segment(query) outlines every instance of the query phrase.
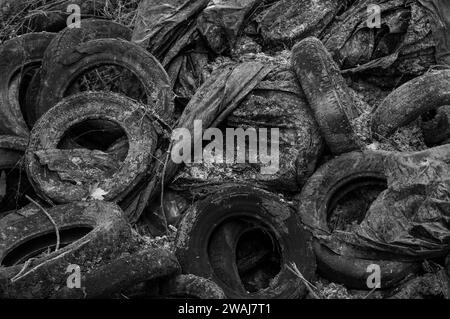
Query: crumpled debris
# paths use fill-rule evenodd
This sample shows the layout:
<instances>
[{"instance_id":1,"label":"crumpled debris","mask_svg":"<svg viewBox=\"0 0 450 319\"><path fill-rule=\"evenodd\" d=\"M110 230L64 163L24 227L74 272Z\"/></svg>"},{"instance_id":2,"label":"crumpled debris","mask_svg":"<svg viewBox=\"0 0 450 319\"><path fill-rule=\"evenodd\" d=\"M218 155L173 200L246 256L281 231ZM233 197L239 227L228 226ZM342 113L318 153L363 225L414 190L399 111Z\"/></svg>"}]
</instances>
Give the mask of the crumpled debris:
<instances>
[{"instance_id":1,"label":"crumpled debris","mask_svg":"<svg viewBox=\"0 0 450 319\"><path fill-rule=\"evenodd\" d=\"M239 34L242 30L245 20L254 7L262 1L258 0L212 0L199 16L198 21L198 28L200 32L207 41L211 49L217 54L221 54L228 50L233 48L237 40Z\"/></svg>"},{"instance_id":2,"label":"crumpled debris","mask_svg":"<svg viewBox=\"0 0 450 319\"><path fill-rule=\"evenodd\" d=\"M325 31L322 36L324 43L344 70L343 74L361 74L375 82L378 86L396 87L404 81L405 76L417 76L423 74L436 64L436 60L434 56L436 45L431 33L430 18L427 10L418 2L407 0L389 0L378 3L381 10L381 28L369 28L367 24L367 8L374 2L370 0L358 1L339 18L333 22L332 26Z\"/></svg>"},{"instance_id":3,"label":"crumpled debris","mask_svg":"<svg viewBox=\"0 0 450 319\"><path fill-rule=\"evenodd\" d=\"M195 17L198 16L207 5L210 0L176 0L169 4L164 0L143 0L139 5L137 19L132 39L135 42L145 47L156 57L162 62L163 66L167 66L185 47L193 42L196 36L196 22Z\"/></svg>"},{"instance_id":4,"label":"crumpled debris","mask_svg":"<svg viewBox=\"0 0 450 319\"><path fill-rule=\"evenodd\" d=\"M55 149L51 149L49 150L43 150L36 152L36 155L39 159L41 165L47 165L49 170L57 173L61 180L66 181L73 182L78 185L85 184L91 184L103 180L119 169L119 162L111 155L98 150L78 149L65 150Z\"/></svg>"},{"instance_id":5,"label":"crumpled debris","mask_svg":"<svg viewBox=\"0 0 450 319\"><path fill-rule=\"evenodd\" d=\"M438 64L445 65L450 65L450 2L447 0L419 0L419 2L429 10L430 10L434 19L432 22L433 32L433 36L435 40L436 44L436 59Z\"/></svg>"},{"instance_id":6,"label":"crumpled debris","mask_svg":"<svg viewBox=\"0 0 450 319\"><path fill-rule=\"evenodd\" d=\"M211 127L216 127L226 119L238 106L242 101L267 75L274 68L257 62L246 62L244 63L230 63L214 71L204 84L199 88L194 96L186 107L178 122L178 127L189 130L191 136L196 137L191 141L184 141L178 145L180 149L189 149L191 145L199 142L196 138L202 139L202 136L197 136L193 134L194 130L194 121L202 121L204 131ZM180 166L171 160L167 160L167 165L164 164L166 160L166 156L164 156L155 169L156 172L153 177L149 182L144 197L140 200L145 203L150 202L157 196L161 188L161 182L169 183L175 176ZM139 217L130 212L130 219L132 220Z\"/></svg>"},{"instance_id":7,"label":"crumpled debris","mask_svg":"<svg viewBox=\"0 0 450 319\"><path fill-rule=\"evenodd\" d=\"M371 259L392 258L410 260L421 260L435 257L446 256L450 250L450 146L441 147L417 153L391 153L386 161L386 171L388 182L388 189L380 195L370 208L363 222L359 225L355 226L352 232L335 232L328 239L326 245L340 255Z\"/></svg>"},{"instance_id":8,"label":"crumpled debris","mask_svg":"<svg viewBox=\"0 0 450 319\"><path fill-rule=\"evenodd\" d=\"M309 36L319 36L333 19L343 4L343 1L337 0L326 0L322 1L308 0L280 0L267 10L263 11L256 20L259 24L260 32L265 42L274 43L283 43L289 46L294 45L296 41Z\"/></svg>"},{"instance_id":9,"label":"crumpled debris","mask_svg":"<svg viewBox=\"0 0 450 319\"><path fill-rule=\"evenodd\" d=\"M394 295L389 299L428 299L432 298L437 299L450 299L450 285L449 278L443 270L436 273L428 273L423 276L415 278L407 282L399 287Z\"/></svg>"},{"instance_id":10,"label":"crumpled debris","mask_svg":"<svg viewBox=\"0 0 450 319\"><path fill-rule=\"evenodd\" d=\"M320 154L323 148L323 141L320 135L318 127L308 106L306 98L296 79L294 72L290 68L289 61L281 61L262 54L250 56L244 56L243 59L261 61L274 66L274 70L263 79L259 84L242 102L227 119L227 128L257 129L266 128L270 129L275 128L279 129L279 163L280 167L278 173L267 175L261 174L262 163L249 163L250 153L246 151L246 163L226 163L226 154L222 154L222 163L198 163L188 164L177 176L172 186L179 191L185 190L190 193L201 192L208 187L212 190L212 185L227 182L248 182L273 191L299 192L302 186L314 171ZM246 140L246 149L251 148ZM258 136L261 140L266 137ZM237 157L237 151L233 156Z\"/></svg>"}]
</instances>

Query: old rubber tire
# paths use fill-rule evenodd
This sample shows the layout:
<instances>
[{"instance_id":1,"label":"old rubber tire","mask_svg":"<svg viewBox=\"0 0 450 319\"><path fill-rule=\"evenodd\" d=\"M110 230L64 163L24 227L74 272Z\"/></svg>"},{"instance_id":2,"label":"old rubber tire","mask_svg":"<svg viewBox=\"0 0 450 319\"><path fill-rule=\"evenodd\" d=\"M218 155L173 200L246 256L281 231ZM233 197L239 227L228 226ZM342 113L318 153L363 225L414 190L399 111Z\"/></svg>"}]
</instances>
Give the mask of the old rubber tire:
<instances>
[{"instance_id":1,"label":"old rubber tire","mask_svg":"<svg viewBox=\"0 0 450 319\"><path fill-rule=\"evenodd\" d=\"M110 177L100 181L97 187L106 192L104 200L117 202L123 199L142 179L149 171L153 162L153 155L158 141L158 137L154 127L154 123L139 104L123 96L111 93L95 92L88 92L75 95L64 100L47 112L36 124L31 133L29 146L26 152L25 158L27 174L37 193L41 196L57 203L66 203L82 200L90 195L90 185L75 185L69 182L64 182L56 175L40 164L35 152L50 149L56 149L64 134L73 126L84 121L102 119L118 124L127 135L129 143L129 150L126 158L119 170Z\"/></svg>"},{"instance_id":2,"label":"old rubber tire","mask_svg":"<svg viewBox=\"0 0 450 319\"><path fill-rule=\"evenodd\" d=\"M180 272L180 266L175 256L167 250L160 248L145 248L133 254L122 257L117 259L82 276L83 289L72 289L65 287L52 296L53 299L83 299L106 298L112 298L114 294L118 294L131 287L150 280L156 280L164 277L171 276Z\"/></svg>"},{"instance_id":3,"label":"old rubber tire","mask_svg":"<svg viewBox=\"0 0 450 319\"><path fill-rule=\"evenodd\" d=\"M372 273L367 271L371 265L378 265L381 271L380 278L380 284L382 289L395 287L400 282L412 274L418 273L421 268L420 263L411 263L394 261L372 260L368 260L357 258L350 258L338 255L324 245L316 241L314 244L314 251L316 255L319 272L332 282L344 284L347 288L362 289L368 289L367 282L368 276Z\"/></svg>"},{"instance_id":4,"label":"old rubber tire","mask_svg":"<svg viewBox=\"0 0 450 319\"><path fill-rule=\"evenodd\" d=\"M40 85L40 81L50 76L57 76L52 70L54 63L62 63L65 58L74 48L80 44L94 39L111 38L117 38L127 40L131 40L132 31L127 27L112 21L96 19L88 19L82 21L81 28L66 28L57 34L49 44L44 54L43 61L41 68L33 78L26 94L26 108L29 114L25 115L29 127L32 127L37 120L36 109L37 101L39 97Z\"/></svg>"},{"instance_id":5,"label":"old rubber tire","mask_svg":"<svg viewBox=\"0 0 450 319\"><path fill-rule=\"evenodd\" d=\"M29 133L28 128L22 115L19 96L21 81L22 76L31 68L37 68L41 63L43 58L44 52L55 35L54 33L31 33L20 36L5 42L0 47L0 55L2 59L0 63L0 73L2 77L2 81L0 81L0 134L19 135L17 136L27 137Z\"/></svg>"},{"instance_id":6,"label":"old rubber tire","mask_svg":"<svg viewBox=\"0 0 450 319\"><path fill-rule=\"evenodd\" d=\"M372 126L372 131L376 139L378 136L387 137L393 133L398 129L408 124L416 119L421 115L440 106L450 105L450 70L443 70L430 72L407 83L394 90L381 104L373 113Z\"/></svg>"},{"instance_id":7,"label":"old rubber tire","mask_svg":"<svg viewBox=\"0 0 450 319\"><path fill-rule=\"evenodd\" d=\"M0 267L0 298L47 298L66 285L66 280L69 274L66 273L67 267L72 264L80 266L82 271L87 271L117 258L136 244L131 241L132 235L131 228L124 218L123 213L119 207L114 204L105 202L79 202L47 209L49 214L55 222L60 232L62 245L58 251L43 255L38 255L50 248L54 248L56 242L55 229L47 216L34 207L35 212L26 217L20 218L7 216L0 221L0 264L4 267ZM36 258L26 269L16 281L11 280L24 268L23 262L31 258Z\"/></svg>"},{"instance_id":8,"label":"old rubber tire","mask_svg":"<svg viewBox=\"0 0 450 319\"><path fill-rule=\"evenodd\" d=\"M222 289L214 282L204 278L193 275L179 275L160 283L159 292L159 297L186 299L184 298L201 299L225 299L226 297Z\"/></svg>"},{"instance_id":9,"label":"old rubber tire","mask_svg":"<svg viewBox=\"0 0 450 319\"><path fill-rule=\"evenodd\" d=\"M355 98L352 91L346 84L342 76L338 67L325 47L319 39L310 37L301 41L293 48L292 59L293 67L304 91L317 121L323 136L327 143L332 153L337 155L351 151L360 149L358 138L353 130L350 120L359 116L358 110Z\"/></svg>"},{"instance_id":10,"label":"old rubber tire","mask_svg":"<svg viewBox=\"0 0 450 319\"><path fill-rule=\"evenodd\" d=\"M387 178L385 172L385 163L386 155L380 152L352 152L338 157L325 164L314 174L305 186L297 199L298 203L298 213L303 222L311 229L316 236L326 235L332 232L328 224L328 217L341 199L352 191L368 186L387 187ZM326 278L355 289L368 289L366 281L370 273L367 272L367 265L376 264L381 267L382 288L386 288L395 284L409 274L418 270L418 263L377 260L368 260L344 257L336 254L327 248L325 239L315 239L314 244L314 251L316 255L319 273Z\"/></svg>"},{"instance_id":11,"label":"old rubber tire","mask_svg":"<svg viewBox=\"0 0 450 319\"><path fill-rule=\"evenodd\" d=\"M295 213L276 196L268 192L246 186L224 185L223 189L217 193L193 205L184 216L179 226L175 244L176 248L176 254L182 266L183 272L200 276L213 281L221 287L229 298L265 298L269 299L282 298L297 298L305 295L306 288L300 279L287 269L288 264L295 263L303 274L309 280L313 278L315 271L315 264L310 241L310 233L304 229ZM280 271L267 289L251 294L236 290L234 286L227 285L211 264L211 257L207 249L215 232L220 225L226 222L243 219L248 219L265 226L271 235L271 239L278 245L281 256L280 265ZM215 251L215 255L221 253Z\"/></svg>"},{"instance_id":12,"label":"old rubber tire","mask_svg":"<svg viewBox=\"0 0 450 319\"><path fill-rule=\"evenodd\" d=\"M169 77L159 62L143 48L131 42L119 39L98 39L79 44L71 50L64 49L64 54L58 62L45 61L46 69L46 74L41 74L41 89L37 103L36 112L36 119L64 98L69 87L83 73L96 67L104 65L112 65L122 67L131 72L140 82L146 93L148 113L156 115L169 123L173 121L173 95ZM54 54L59 56L59 52L49 51L45 55L50 58Z\"/></svg>"}]
</instances>

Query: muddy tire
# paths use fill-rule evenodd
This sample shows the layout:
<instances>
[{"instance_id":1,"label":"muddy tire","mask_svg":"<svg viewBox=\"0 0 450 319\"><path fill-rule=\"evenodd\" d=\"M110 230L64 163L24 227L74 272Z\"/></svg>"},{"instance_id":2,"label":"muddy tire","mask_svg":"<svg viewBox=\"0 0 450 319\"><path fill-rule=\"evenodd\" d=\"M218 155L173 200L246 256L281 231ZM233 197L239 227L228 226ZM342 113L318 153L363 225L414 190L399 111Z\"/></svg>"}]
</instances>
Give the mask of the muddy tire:
<instances>
[{"instance_id":1,"label":"muddy tire","mask_svg":"<svg viewBox=\"0 0 450 319\"><path fill-rule=\"evenodd\" d=\"M184 272L200 276L213 281L220 286L229 298L297 298L305 295L306 289L301 280L288 270L287 266L293 263L297 265L307 279L311 279L315 272L315 264L310 244L311 236L301 225L295 214L281 202L279 198L270 193L250 187L242 186L225 185L223 189L216 194L196 203L184 216L179 226L176 241L176 254L182 266ZM278 252L278 270L269 286L253 293L247 292L242 286L238 289L233 285L227 283L215 261L222 260L220 251L209 252L208 248L214 238L215 233L222 224L242 220L252 224L271 239L272 250ZM228 256L228 251L224 251L225 255Z\"/></svg>"},{"instance_id":2,"label":"muddy tire","mask_svg":"<svg viewBox=\"0 0 450 319\"><path fill-rule=\"evenodd\" d=\"M46 49L52 39L56 35L52 33L30 33L25 35L17 37L6 42L0 46L0 55L2 58L0 65L0 74L2 74L2 80L0 83L0 134L9 134L27 137L29 133L28 128L22 115L19 96L20 89L23 75L33 68L35 68L41 64Z\"/></svg>"},{"instance_id":3,"label":"muddy tire","mask_svg":"<svg viewBox=\"0 0 450 319\"><path fill-rule=\"evenodd\" d=\"M295 71L319 125L323 136L327 143L332 153L336 155L351 151L360 149L358 139L353 130L350 120L354 119L360 115L357 106L357 102L351 90L346 84L344 79L341 75L338 67L327 50L320 40L313 38L308 38L299 42L293 49L292 57L293 61L293 67Z\"/></svg>"},{"instance_id":4,"label":"muddy tire","mask_svg":"<svg viewBox=\"0 0 450 319\"><path fill-rule=\"evenodd\" d=\"M173 254L166 250L162 249L144 249L133 254L115 260L110 263L96 269L82 277L83 289L72 289L65 287L53 296L54 299L83 299L106 298L111 298L114 294L118 294L130 287L137 285L143 282L169 276L180 272L180 267L176 258Z\"/></svg>"},{"instance_id":5,"label":"muddy tire","mask_svg":"<svg viewBox=\"0 0 450 319\"><path fill-rule=\"evenodd\" d=\"M36 112L36 118L38 118L67 95L67 91L77 78L86 72L96 67L106 65L121 67L131 72L140 82L147 97L148 114L155 114L169 123L173 120L173 95L169 77L159 62L143 48L133 43L119 39L97 39L80 44L70 50L63 48L64 56L54 50L47 51L46 56L49 60L45 60L45 75L41 73L41 89L37 103ZM49 59L53 56L61 57L54 63Z\"/></svg>"},{"instance_id":6,"label":"muddy tire","mask_svg":"<svg viewBox=\"0 0 450 319\"><path fill-rule=\"evenodd\" d=\"M34 76L26 93L26 108L28 111L24 116L29 126L32 127L37 120L36 108L40 90L41 79L50 76L56 76L53 72L52 68L55 63L63 63L64 58L76 47L80 44L96 39L109 38L115 38L127 40L131 40L131 30L125 26L108 20L90 19L82 20L81 28L66 28L57 34L49 44L44 54L43 63L41 69Z\"/></svg>"},{"instance_id":7,"label":"muddy tire","mask_svg":"<svg viewBox=\"0 0 450 319\"><path fill-rule=\"evenodd\" d=\"M193 275L179 275L160 283L159 296L167 298L172 298L183 299L187 298L204 299L225 299L226 297L222 289L215 283L207 279Z\"/></svg>"},{"instance_id":8,"label":"muddy tire","mask_svg":"<svg viewBox=\"0 0 450 319\"><path fill-rule=\"evenodd\" d=\"M118 124L126 134L129 140L129 148L127 156L120 168L110 177L98 182L98 187L106 192L104 200L118 202L124 198L142 179L149 171L153 161L152 157L157 143L158 137L151 119L146 114L140 105L125 97L113 93L92 92L78 94L64 100L49 111L37 122L31 133L30 142L25 157L27 174L35 189L38 194L57 203L67 203L80 200L89 197L91 185L82 183L78 185L62 180L45 166L41 165L36 155L38 151L58 148L59 143L67 131L76 124L92 119L102 119Z\"/></svg>"},{"instance_id":9,"label":"muddy tire","mask_svg":"<svg viewBox=\"0 0 450 319\"><path fill-rule=\"evenodd\" d=\"M284 44L290 47L298 40L308 36L319 36L325 27L332 21L340 6L338 1L327 0L318 2L309 0L283 0L278 2L265 12L263 16L259 19L259 28L262 37L266 43Z\"/></svg>"},{"instance_id":10,"label":"muddy tire","mask_svg":"<svg viewBox=\"0 0 450 319\"><path fill-rule=\"evenodd\" d=\"M387 187L387 177L385 173L385 155L377 152L367 152L363 153L353 152L341 156L325 164L313 175L303 189L301 195L297 198L298 204L298 213L303 222L310 228L316 236L327 235L334 231L330 225L330 221L333 211L337 206L340 200L354 191L365 187L376 188L380 190ZM327 248L325 239L316 239L314 243L314 251L316 255L319 273L326 278L355 289L368 289L366 281L370 273L367 272L367 266L371 264L381 265L382 287L385 288L395 284L407 275L416 271L418 267L416 263L406 263L393 261L373 260L367 260L355 258L347 258L336 254ZM360 222L364 219L365 215L357 216L357 221Z\"/></svg>"},{"instance_id":11,"label":"muddy tire","mask_svg":"<svg viewBox=\"0 0 450 319\"><path fill-rule=\"evenodd\" d=\"M450 92L448 89L450 86L450 70L444 70L442 71L430 72L407 83L392 92L381 104L374 112L372 123L372 131L376 136L387 137L393 133L399 128L403 127L416 119L421 115L427 112L442 106L450 105Z\"/></svg>"},{"instance_id":12,"label":"muddy tire","mask_svg":"<svg viewBox=\"0 0 450 319\"><path fill-rule=\"evenodd\" d=\"M324 245L318 242L314 242L314 251L316 255L319 273L327 279L333 282L344 284L346 287L356 289L369 289L367 283L368 276L372 273L367 271L371 265L376 265L380 267L381 271L380 277L381 279L381 289L394 287L404 279L413 274L418 273L421 268L420 263L412 263L395 261L371 260L344 257L335 253Z\"/></svg>"},{"instance_id":13,"label":"muddy tire","mask_svg":"<svg viewBox=\"0 0 450 319\"><path fill-rule=\"evenodd\" d=\"M83 272L111 261L117 258L135 244L131 240L131 229L124 218L121 209L114 204L103 202L84 202L58 206L47 210L58 227L61 238L61 245L58 251L45 254L48 249L54 250L56 243L55 229L47 216L38 210L33 214L27 217L17 218L5 218L0 221L0 262L2 266L0 270L0 297L5 298L47 298L66 285L68 266L74 264L80 266ZM24 267L24 263L34 258L21 274L17 276Z\"/></svg>"}]
</instances>

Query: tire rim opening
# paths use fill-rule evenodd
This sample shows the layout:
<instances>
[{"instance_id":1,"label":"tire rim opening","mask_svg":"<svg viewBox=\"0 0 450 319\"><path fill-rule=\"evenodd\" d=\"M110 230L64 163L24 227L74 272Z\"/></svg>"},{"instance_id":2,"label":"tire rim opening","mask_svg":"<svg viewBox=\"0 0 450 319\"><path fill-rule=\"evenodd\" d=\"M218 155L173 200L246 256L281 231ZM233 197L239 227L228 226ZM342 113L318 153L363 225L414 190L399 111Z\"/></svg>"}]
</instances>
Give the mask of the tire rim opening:
<instances>
[{"instance_id":1,"label":"tire rim opening","mask_svg":"<svg viewBox=\"0 0 450 319\"><path fill-rule=\"evenodd\" d=\"M387 182L385 179L372 177L362 177L358 179L354 179L350 182L344 184L334 193L328 203L327 223L330 231L340 230L343 231L351 231L351 228L359 224L364 220L371 205L383 191L387 189Z\"/></svg>"},{"instance_id":2,"label":"tire rim opening","mask_svg":"<svg viewBox=\"0 0 450 319\"><path fill-rule=\"evenodd\" d=\"M208 252L210 264L217 279L230 289L244 291L251 294L256 294L272 285L272 281L276 279L282 268L282 260L281 249L274 233L271 229L259 221L246 218L234 218L231 220L227 220L216 227L211 235L209 242Z\"/></svg>"},{"instance_id":3,"label":"tire rim opening","mask_svg":"<svg viewBox=\"0 0 450 319\"><path fill-rule=\"evenodd\" d=\"M78 149L82 148L92 150L98 150L113 155L119 162L123 162L128 154L129 144L127 136L124 130L116 123L112 121L101 119L97 119L93 120L87 120L74 125L66 131L58 145L58 149Z\"/></svg>"},{"instance_id":4,"label":"tire rim opening","mask_svg":"<svg viewBox=\"0 0 450 319\"><path fill-rule=\"evenodd\" d=\"M277 243L275 242L273 234L265 229L261 228L246 232L239 239L236 248L236 261L241 281L245 289L251 293L256 293L269 287L272 280L278 275L281 270L281 261L280 250Z\"/></svg>"},{"instance_id":5,"label":"tire rim opening","mask_svg":"<svg viewBox=\"0 0 450 319\"><path fill-rule=\"evenodd\" d=\"M69 86L64 95L66 97L80 92L93 91L102 91L118 93L145 104L147 103L147 97L146 92L138 77L129 70L121 66L119 65L106 65L96 66L87 70L79 75Z\"/></svg>"},{"instance_id":6,"label":"tire rim opening","mask_svg":"<svg viewBox=\"0 0 450 319\"><path fill-rule=\"evenodd\" d=\"M12 250L5 256L1 262L2 266L8 267L22 264L31 258L34 258L48 254L54 251L56 246L56 235L53 231L49 233L43 234L25 241ZM94 229L91 227L81 226L79 227L75 227L63 229L60 229L60 249L69 245L89 234Z\"/></svg>"}]
</instances>

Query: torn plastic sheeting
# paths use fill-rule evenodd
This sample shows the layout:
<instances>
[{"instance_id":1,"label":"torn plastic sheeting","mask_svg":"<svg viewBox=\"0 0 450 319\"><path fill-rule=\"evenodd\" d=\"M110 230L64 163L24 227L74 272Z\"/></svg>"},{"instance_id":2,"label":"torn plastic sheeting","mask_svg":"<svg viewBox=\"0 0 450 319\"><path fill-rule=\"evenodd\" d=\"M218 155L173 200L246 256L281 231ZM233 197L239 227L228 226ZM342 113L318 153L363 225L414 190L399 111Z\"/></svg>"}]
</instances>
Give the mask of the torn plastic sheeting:
<instances>
[{"instance_id":1,"label":"torn plastic sheeting","mask_svg":"<svg viewBox=\"0 0 450 319\"><path fill-rule=\"evenodd\" d=\"M49 149L35 152L36 155L39 159L41 165L47 165L49 170L57 173L61 180L66 181L74 182L78 184L90 183L94 183L102 180L113 173L120 168L120 163L111 155L97 150L79 149L64 150L56 149Z\"/></svg>"},{"instance_id":2,"label":"torn plastic sheeting","mask_svg":"<svg viewBox=\"0 0 450 319\"><path fill-rule=\"evenodd\" d=\"M339 19L335 20L330 28L323 33L323 41L328 50L339 60L343 61L343 57L341 57L341 52L349 40L358 32L363 29L367 28L368 8L369 6L374 4L372 0L365 0L358 2L346 11ZM385 17L384 12L406 7L405 6L405 0L382 0L376 4L380 6L381 14L381 18Z\"/></svg>"},{"instance_id":3,"label":"torn plastic sheeting","mask_svg":"<svg viewBox=\"0 0 450 319\"><path fill-rule=\"evenodd\" d=\"M178 98L183 98L189 101L195 94L199 87L203 84L210 74L207 69L208 61L208 51L202 47L200 43L197 43L195 48L181 54L174 58L168 67L167 72L172 82L173 89Z\"/></svg>"},{"instance_id":4,"label":"torn plastic sheeting","mask_svg":"<svg viewBox=\"0 0 450 319\"><path fill-rule=\"evenodd\" d=\"M206 39L210 47L215 53L220 54L224 52L228 49L232 49L242 28L246 18L255 6L261 2L261 0L212 0L203 11L198 18L198 28L200 32Z\"/></svg>"},{"instance_id":5,"label":"torn plastic sheeting","mask_svg":"<svg viewBox=\"0 0 450 319\"><path fill-rule=\"evenodd\" d=\"M231 64L215 71L208 79L198 90L185 109L178 123L178 128L188 129L193 137L194 121L201 120L205 130L211 127L216 127L226 119L238 106L243 100L271 71L272 67L256 62L247 62L238 64ZM163 151L160 160L157 165L153 179L149 181L145 190L136 197L140 197L139 202L144 203L151 202L160 191L164 173L164 184L170 183L180 166L171 160L167 160L167 165L165 165L168 154ZM126 211L132 222L136 222L142 213L142 210L135 210L130 206ZM186 145L183 147L191 147L191 145ZM193 139L192 143L197 142Z\"/></svg>"},{"instance_id":6,"label":"torn plastic sheeting","mask_svg":"<svg viewBox=\"0 0 450 319\"><path fill-rule=\"evenodd\" d=\"M376 71L385 76L386 70L395 71L394 77L398 73L416 76L428 70L435 63L434 52L435 44L431 36L431 29L428 23L428 14L426 9L416 2L408 0L383 0L378 2L381 12L381 28L369 28L367 24L368 13L367 8L374 3L370 0L365 0L357 3L338 19L322 35L324 43L339 63L345 68L347 73L355 73L371 71Z\"/></svg>"},{"instance_id":7,"label":"torn plastic sheeting","mask_svg":"<svg viewBox=\"0 0 450 319\"><path fill-rule=\"evenodd\" d=\"M222 154L221 163L212 164L206 163L192 163L180 171L171 187L176 190L188 194L189 198L196 198L210 192L215 193L214 185L219 185L225 181L230 182L246 182L272 191L299 192L301 187L312 174L317 164L323 145L322 138L305 96L298 83L295 74L291 69L289 64L286 65L275 63L276 67L243 101L228 118L226 127L238 129L279 129L279 170L275 173L269 175L261 173L266 164L260 163L249 163L250 152L246 153L246 163L227 163L228 154ZM260 133L259 140L263 142L266 138ZM250 146L246 143L246 150L250 150ZM235 149L234 157L236 158L238 150Z\"/></svg>"},{"instance_id":8,"label":"torn plastic sheeting","mask_svg":"<svg viewBox=\"0 0 450 319\"><path fill-rule=\"evenodd\" d=\"M131 40L145 47L166 66L170 63L173 58L180 53L182 49L193 41L194 37L196 22L196 18L207 5L210 0L176 0L169 4L167 0L143 0L139 5L136 26Z\"/></svg>"},{"instance_id":9,"label":"torn plastic sheeting","mask_svg":"<svg viewBox=\"0 0 450 319\"><path fill-rule=\"evenodd\" d=\"M312 0L282 0L277 2L267 10L264 11L257 19L262 37L267 42L283 43L291 47L296 41L309 36L314 36L318 37L333 19L336 15L344 2L337 0L324 0L320 1Z\"/></svg>"},{"instance_id":10,"label":"torn plastic sheeting","mask_svg":"<svg viewBox=\"0 0 450 319\"><path fill-rule=\"evenodd\" d=\"M388 189L380 195L370 208L363 222L355 227L352 232L346 232L338 231L328 236L319 236L330 249L343 256L371 259L390 259L419 260L437 257L446 256L450 250L450 178L450 144L440 147L416 153L393 153L388 156L385 164L388 181Z\"/></svg>"},{"instance_id":11,"label":"torn plastic sheeting","mask_svg":"<svg viewBox=\"0 0 450 319\"><path fill-rule=\"evenodd\" d=\"M436 42L436 57L438 64L450 65L450 2L447 0L419 0L420 3L429 10L430 10L433 16L434 20L432 23L433 27L433 36Z\"/></svg>"}]
</instances>

